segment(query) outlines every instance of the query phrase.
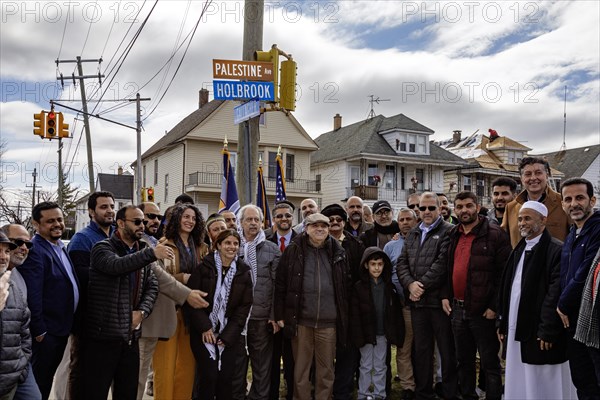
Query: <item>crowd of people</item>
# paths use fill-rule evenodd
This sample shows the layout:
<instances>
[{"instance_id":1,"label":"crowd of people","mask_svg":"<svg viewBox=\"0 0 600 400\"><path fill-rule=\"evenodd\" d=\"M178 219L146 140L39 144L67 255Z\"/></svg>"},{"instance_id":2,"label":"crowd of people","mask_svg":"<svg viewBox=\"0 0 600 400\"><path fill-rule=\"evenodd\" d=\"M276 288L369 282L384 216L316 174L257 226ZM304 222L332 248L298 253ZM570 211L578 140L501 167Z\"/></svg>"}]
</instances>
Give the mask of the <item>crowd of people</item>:
<instances>
[{"instance_id":1,"label":"crowd of people","mask_svg":"<svg viewBox=\"0 0 600 400\"><path fill-rule=\"evenodd\" d=\"M203 216L190 197L182 194L164 213L152 201L117 209L111 192L93 192L88 199L89 225L75 234L66 247L60 239L65 228L63 212L55 202L36 203L32 213L34 237L21 225L11 223L0 228L0 400L97 399L142 399L145 392L158 400L185 399L272 400L284 393L287 400L387 399L392 395L392 381L400 382L402 399L505 399L600 399L600 308L597 295L600 284L600 211L595 211L594 185L582 177L565 180L557 193L548 185L549 167L543 159L527 157L519 165L521 193L514 179L502 176L492 183L492 210L483 209L478 195L464 190L453 197L453 211L445 193L411 193L405 206L395 211L387 200L377 200L370 208L357 196L321 208L314 199L304 199L299 206L301 221L294 226L295 204L284 199L272 207L273 226L265 228L263 210L249 203L237 210ZM397 376L392 374L391 362L396 362Z\"/></svg>"}]
</instances>

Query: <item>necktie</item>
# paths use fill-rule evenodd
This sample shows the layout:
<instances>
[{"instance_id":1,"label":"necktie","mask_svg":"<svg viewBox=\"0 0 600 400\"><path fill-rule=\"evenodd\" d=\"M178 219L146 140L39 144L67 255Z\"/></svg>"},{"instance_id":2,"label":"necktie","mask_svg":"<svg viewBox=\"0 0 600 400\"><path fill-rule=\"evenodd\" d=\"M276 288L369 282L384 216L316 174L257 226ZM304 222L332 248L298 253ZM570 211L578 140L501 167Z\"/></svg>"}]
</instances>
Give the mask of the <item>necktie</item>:
<instances>
[{"instance_id":1,"label":"necktie","mask_svg":"<svg viewBox=\"0 0 600 400\"><path fill-rule=\"evenodd\" d=\"M280 249L282 253L285 249L285 237L280 237Z\"/></svg>"}]
</instances>

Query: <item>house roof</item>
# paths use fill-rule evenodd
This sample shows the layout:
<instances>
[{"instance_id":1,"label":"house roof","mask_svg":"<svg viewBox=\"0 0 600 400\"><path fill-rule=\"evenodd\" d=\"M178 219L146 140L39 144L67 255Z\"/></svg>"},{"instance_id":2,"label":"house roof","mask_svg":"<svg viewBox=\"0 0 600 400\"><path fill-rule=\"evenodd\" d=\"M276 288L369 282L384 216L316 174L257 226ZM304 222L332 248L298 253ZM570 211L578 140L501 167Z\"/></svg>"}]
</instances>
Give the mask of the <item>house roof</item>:
<instances>
[{"instance_id":1,"label":"house roof","mask_svg":"<svg viewBox=\"0 0 600 400\"><path fill-rule=\"evenodd\" d=\"M97 176L97 190L107 191L111 192L116 199L122 199L133 200L133 194L134 176L127 174L120 175L99 173Z\"/></svg>"},{"instance_id":2,"label":"house roof","mask_svg":"<svg viewBox=\"0 0 600 400\"><path fill-rule=\"evenodd\" d=\"M600 145L593 145L573 149L563 150L557 152L541 154L536 157L546 157L551 167L563 172L566 178L577 177L581 177L600 154Z\"/></svg>"},{"instance_id":3,"label":"house roof","mask_svg":"<svg viewBox=\"0 0 600 400\"><path fill-rule=\"evenodd\" d=\"M151 146L147 151L142 154L141 159L145 158L185 138L190 131L191 131L202 122L222 105L224 101L220 100L212 100L199 109L197 109L183 119L164 136Z\"/></svg>"},{"instance_id":4,"label":"house roof","mask_svg":"<svg viewBox=\"0 0 600 400\"><path fill-rule=\"evenodd\" d=\"M399 114L388 118L381 115L362 121L357 122L320 135L315 141L320 148L311 154L311 164L317 164L342 159L346 159L366 155L371 155L395 157L399 156L389 145L380 133L394 129L413 131L431 135L434 131L403 115ZM431 143L429 160L457 164L463 163L463 160L449 152ZM418 159L423 159L423 155L416 155L402 154L401 158Z\"/></svg>"}]
</instances>

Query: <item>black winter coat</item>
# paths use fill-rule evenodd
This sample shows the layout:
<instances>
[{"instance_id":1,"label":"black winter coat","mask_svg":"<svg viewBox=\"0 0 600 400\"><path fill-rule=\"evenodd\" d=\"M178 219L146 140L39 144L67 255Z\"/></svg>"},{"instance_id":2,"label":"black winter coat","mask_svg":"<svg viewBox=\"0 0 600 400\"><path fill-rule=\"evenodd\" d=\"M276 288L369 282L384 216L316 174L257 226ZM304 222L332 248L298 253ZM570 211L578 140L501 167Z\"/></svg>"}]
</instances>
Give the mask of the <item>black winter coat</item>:
<instances>
[{"instance_id":1,"label":"black winter coat","mask_svg":"<svg viewBox=\"0 0 600 400\"><path fill-rule=\"evenodd\" d=\"M407 234L401 254L397 262L397 271L400 282L405 290L406 303L414 307L422 307L441 308L442 288L447 283L447 264L448 248L450 240L448 232L455 226L442 220L441 219L436 227L428 232L423 243L421 243L421 230L418 224ZM409 285L416 281L420 281L424 286L425 292L419 301L413 303L409 298L410 293L408 289Z\"/></svg>"},{"instance_id":2,"label":"black winter coat","mask_svg":"<svg viewBox=\"0 0 600 400\"><path fill-rule=\"evenodd\" d=\"M202 309L194 309L187 303L183 306L186 320L190 328L192 350L197 354L197 346L204 346L202 339L202 333L214 328L209 318L213 308L213 303L217 282L217 272L214 251L204 257L198 269L191 274L187 284L189 288L203 291L207 293L206 299L209 303L209 307ZM228 320L219 337L226 346L236 346L247 320L253 301L252 279L250 267L239 258L236 262L236 273L233 279L225 313Z\"/></svg>"},{"instance_id":3,"label":"black winter coat","mask_svg":"<svg viewBox=\"0 0 600 400\"><path fill-rule=\"evenodd\" d=\"M557 304L560 294L560 262L562 242L550 236L549 231L545 229L538 244L525 254L515 339L521 343L521 358L524 363L539 365L544 364L560 364L567 360L566 349L567 333L556 311ZM508 330L509 312L515 312L509 309L512 283L516 269L526 244L523 238L511 253L502 276L500 299L498 307L499 333L506 335ZM538 338L553 344L552 349L543 351L539 349L539 343Z\"/></svg>"},{"instance_id":4,"label":"black winter coat","mask_svg":"<svg viewBox=\"0 0 600 400\"><path fill-rule=\"evenodd\" d=\"M0 313L0 397L5 395L11 391L14 386L24 381L28 374L28 364L32 354L32 343L29 329L30 313L21 290L9 280L9 288L8 297L4 308Z\"/></svg>"},{"instance_id":5,"label":"black winter coat","mask_svg":"<svg viewBox=\"0 0 600 400\"><path fill-rule=\"evenodd\" d=\"M383 251L376 247L369 247L364 253L361 263L361 279L353 285L353 290L351 298L350 336L353 344L359 348L367 344L376 344L376 315L371 286L371 278L365 263L376 254L384 260L384 268L380 277L383 281L385 288L384 332L388 342L402 348L405 335L405 326L399 296L391 279L392 275L392 265L390 259Z\"/></svg>"},{"instance_id":6,"label":"black winter coat","mask_svg":"<svg viewBox=\"0 0 600 400\"><path fill-rule=\"evenodd\" d=\"M400 229L397 221L392 221L391 225L384 227L374 223L372 228L368 230L361 234L359 238L365 247L365 248L373 246L379 247L383 250L383 246L379 246L377 232L381 232L386 234L393 235L400 232Z\"/></svg>"},{"instance_id":7,"label":"black winter coat","mask_svg":"<svg viewBox=\"0 0 600 400\"><path fill-rule=\"evenodd\" d=\"M304 232L297 236L284 251L280 260L276 278L275 307L275 321L283 320L285 324L283 331L287 338L296 337L298 320L304 299L303 285L305 265L304 260L309 241L308 235ZM337 315L336 328L337 344L344 347L347 342L349 303L349 294L351 287L350 275L348 271L346 252L336 239L330 236L326 240L326 246L329 256L332 272Z\"/></svg>"},{"instance_id":8,"label":"black winter coat","mask_svg":"<svg viewBox=\"0 0 600 400\"><path fill-rule=\"evenodd\" d=\"M132 331L132 311L144 311L146 317L150 315L159 292L158 281L151 268L151 264L156 260L153 249L149 247L143 242L137 241L138 251L129 254L129 248L115 233L109 238L97 243L92 249L89 279L88 296L88 314L86 320L87 332L90 338L98 340L111 340L120 339L126 342L141 336L141 330ZM139 285L139 290L134 290L135 297L132 302L132 297L130 277L132 273L136 274Z\"/></svg>"},{"instance_id":9,"label":"black winter coat","mask_svg":"<svg viewBox=\"0 0 600 400\"><path fill-rule=\"evenodd\" d=\"M348 263L348 270L350 274L352 283L359 281L361 277L361 259L365 250L365 247L361 241L349 233L345 233L344 238L341 244L346 252Z\"/></svg>"},{"instance_id":10,"label":"black winter coat","mask_svg":"<svg viewBox=\"0 0 600 400\"><path fill-rule=\"evenodd\" d=\"M468 315L473 317L482 315L488 308L496 312L498 297L498 290L501 280L504 267L512 249L508 234L497 225L491 224L486 217L480 216L478 225L473 228L473 232L476 236L472 244L467 274L467 281L465 293L465 309ZM453 299L453 275L455 251L460 238L463 233L459 230L460 224L450 230L450 243L448 255L448 279L447 284L442 291L442 298Z\"/></svg>"}]
</instances>

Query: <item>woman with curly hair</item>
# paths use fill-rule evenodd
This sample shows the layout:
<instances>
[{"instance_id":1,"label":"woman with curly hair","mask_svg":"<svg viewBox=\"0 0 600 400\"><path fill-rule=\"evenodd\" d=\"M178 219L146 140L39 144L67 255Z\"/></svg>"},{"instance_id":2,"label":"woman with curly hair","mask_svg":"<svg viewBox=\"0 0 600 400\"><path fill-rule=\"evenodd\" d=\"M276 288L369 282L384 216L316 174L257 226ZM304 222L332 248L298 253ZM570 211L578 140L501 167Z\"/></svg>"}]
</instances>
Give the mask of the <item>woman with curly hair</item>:
<instances>
[{"instance_id":1,"label":"woman with curly hair","mask_svg":"<svg viewBox=\"0 0 600 400\"><path fill-rule=\"evenodd\" d=\"M194 384L195 362L190 346L189 332L184 323L181 309L174 310L177 314L177 327L174 335L166 340L159 340L153 357L154 375L154 395L157 400L168 399L191 399ZM170 211L170 215L164 232L164 236L159 242L173 249L175 256L174 261L166 260L160 265L179 281L186 284L191 274L197 270L202 259L208 252L208 246L202 242L205 231L205 222L199 210L193 204L180 204L174 206ZM163 296L162 292L159 296Z\"/></svg>"}]
</instances>

